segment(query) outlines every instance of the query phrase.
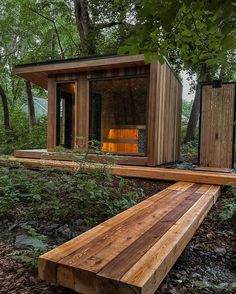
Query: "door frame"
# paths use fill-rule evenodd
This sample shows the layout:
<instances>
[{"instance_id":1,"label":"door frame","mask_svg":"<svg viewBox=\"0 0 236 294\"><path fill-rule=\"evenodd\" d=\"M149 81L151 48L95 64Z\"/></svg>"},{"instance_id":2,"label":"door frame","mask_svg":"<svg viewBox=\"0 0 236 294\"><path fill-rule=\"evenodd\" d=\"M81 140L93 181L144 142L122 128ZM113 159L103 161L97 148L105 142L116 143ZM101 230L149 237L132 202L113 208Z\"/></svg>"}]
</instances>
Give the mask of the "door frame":
<instances>
[{"instance_id":1,"label":"door frame","mask_svg":"<svg viewBox=\"0 0 236 294\"><path fill-rule=\"evenodd\" d=\"M55 82L55 103L56 107L55 114L55 122L56 120L55 129L55 137L56 135L55 147L60 146L64 146L56 143L59 143L57 142L58 138L57 139L58 133L57 119L58 112L58 108L57 110L58 104L57 106L58 100L58 85L67 84L74 84L76 89L77 85L76 81L72 80L67 80L63 81L57 80ZM76 95L76 91L75 92L74 99L72 93L71 102L71 143L70 145L71 147L67 149L74 149L75 142L75 106L77 98ZM60 88L60 102L62 98L61 95L63 92L62 88L61 90Z\"/></svg>"}]
</instances>

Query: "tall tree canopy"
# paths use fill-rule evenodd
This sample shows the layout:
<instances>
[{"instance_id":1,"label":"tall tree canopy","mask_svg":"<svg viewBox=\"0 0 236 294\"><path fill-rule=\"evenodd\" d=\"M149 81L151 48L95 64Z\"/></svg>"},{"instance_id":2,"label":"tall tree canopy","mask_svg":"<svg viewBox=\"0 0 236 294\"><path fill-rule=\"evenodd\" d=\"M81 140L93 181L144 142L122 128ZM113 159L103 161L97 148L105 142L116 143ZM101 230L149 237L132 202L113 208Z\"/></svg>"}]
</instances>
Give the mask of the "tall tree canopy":
<instances>
[{"instance_id":1,"label":"tall tree canopy","mask_svg":"<svg viewBox=\"0 0 236 294\"><path fill-rule=\"evenodd\" d=\"M199 82L219 78L231 79L235 69L236 45L236 2L231 0L201 1L175 0L167 1L145 0L147 1L136 0L135 4L137 15L134 32L120 52L129 52L131 53L144 52L148 61L155 56L161 61L166 57L178 73L182 70L187 70L190 75L197 74L198 86L197 84L196 94L188 127L186 141L194 139L194 133L197 123L200 98Z\"/></svg>"},{"instance_id":2,"label":"tall tree canopy","mask_svg":"<svg viewBox=\"0 0 236 294\"><path fill-rule=\"evenodd\" d=\"M144 0L113 0L109 1L95 0L7 0L0 2L0 24L1 28L0 43L0 75L1 97L3 108L5 127L9 127L9 114L8 107L13 108L20 97L30 93L21 80L13 76L12 72L14 64L54 59L62 59L84 55L116 52L120 48L119 52L132 54L144 51L147 61L156 56L161 62L165 56L176 71L187 70L190 75L197 74L198 83L203 80L219 78L230 79L235 70L235 58L236 50L235 25L236 5L235 0L195 1L181 0ZM186 140L193 139L198 117L199 99L199 86L197 86L196 96L193 106ZM41 91L33 86L33 93ZM34 125L33 114L31 121Z\"/></svg>"},{"instance_id":3,"label":"tall tree canopy","mask_svg":"<svg viewBox=\"0 0 236 294\"><path fill-rule=\"evenodd\" d=\"M0 24L1 28L0 43L0 82L1 90L0 94L2 102L5 128L9 128L10 124L9 119L9 107L12 108L17 104L20 97L27 96L31 113L31 124L35 125L35 122L30 92L30 84L24 85L23 81L12 75L14 65L18 63L25 63L55 59L62 59L84 55L116 52L119 47L127 37L131 26L127 20L131 14L131 5L124 0L120 1L110 1L92 0L94 1L80 0L7 0L0 3ZM33 93L41 93L37 87L33 86Z\"/></svg>"}]
</instances>

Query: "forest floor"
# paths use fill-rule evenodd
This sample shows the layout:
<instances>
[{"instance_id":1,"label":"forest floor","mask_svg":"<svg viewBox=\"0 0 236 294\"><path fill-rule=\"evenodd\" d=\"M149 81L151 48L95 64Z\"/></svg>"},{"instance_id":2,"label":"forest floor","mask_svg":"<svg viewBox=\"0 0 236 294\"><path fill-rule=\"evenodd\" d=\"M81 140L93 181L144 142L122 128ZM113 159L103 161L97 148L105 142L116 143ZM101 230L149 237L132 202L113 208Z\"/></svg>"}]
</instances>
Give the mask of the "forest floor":
<instances>
[{"instance_id":1,"label":"forest floor","mask_svg":"<svg viewBox=\"0 0 236 294\"><path fill-rule=\"evenodd\" d=\"M80 208L76 213L67 211L62 205L66 201L75 206L75 197L73 188L67 193L62 192L62 187L68 190L70 186L80 190L83 195L92 187L96 191L90 200L94 201L94 197L98 198L98 204L93 207L93 214L100 210L100 205L104 205L102 197L97 192L103 193L101 186L95 188L91 175L86 176L86 182L92 181L87 188L81 180L81 175L72 175L67 173L47 172L0 169L0 201L4 193L12 200L6 203L1 202L0 215L0 294L21 294L37 294L76 293L56 285L50 285L38 279L37 274L37 259L40 254L47 249L58 245L87 230L91 227L118 212L125 209L167 187L172 183L160 181L135 179L128 181L118 178L109 179L112 187L108 186L110 201L118 206L116 211L111 210L108 215L100 214L91 219L90 211L91 206L83 207L79 205L85 199L81 196L76 198L76 204ZM223 221L220 215L224 207L224 201L233 195L225 188L220 198L208 215L174 266L160 286L156 293L170 294L193 293L236 293L236 275L235 266L236 262L235 237L233 230L235 226L235 220ZM117 190L122 189L129 201L115 202L116 196L113 187ZM41 193L45 193L48 199L41 215L43 197ZM29 190L25 189L34 179L33 185ZM102 183L106 190L107 184ZM135 193L139 188L138 197ZM59 197L63 202L56 201ZM22 177L28 177L23 182ZM46 184L48 190L43 190ZM28 199L34 197L33 202ZM82 215L77 216L80 210ZM19 200L21 194L24 198ZM14 190L8 186L14 186ZM28 245L33 246L30 250Z\"/></svg>"}]
</instances>

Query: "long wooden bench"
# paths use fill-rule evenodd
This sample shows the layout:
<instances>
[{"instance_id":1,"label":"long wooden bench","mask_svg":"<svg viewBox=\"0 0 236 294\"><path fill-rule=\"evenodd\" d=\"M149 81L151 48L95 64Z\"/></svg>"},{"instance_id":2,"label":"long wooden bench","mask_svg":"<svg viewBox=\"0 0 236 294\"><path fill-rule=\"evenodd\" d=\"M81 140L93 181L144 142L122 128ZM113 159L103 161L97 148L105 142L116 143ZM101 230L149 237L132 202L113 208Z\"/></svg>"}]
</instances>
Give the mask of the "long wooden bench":
<instances>
[{"instance_id":1,"label":"long wooden bench","mask_svg":"<svg viewBox=\"0 0 236 294\"><path fill-rule=\"evenodd\" d=\"M56 283L75 290L80 293L98 293L102 294L129 293L154 293L157 288L188 243L211 207L215 202L220 193L220 186L182 182L178 182L173 185L142 202L110 219L66 243L43 255L39 259L39 276L46 281Z\"/></svg>"}]
</instances>

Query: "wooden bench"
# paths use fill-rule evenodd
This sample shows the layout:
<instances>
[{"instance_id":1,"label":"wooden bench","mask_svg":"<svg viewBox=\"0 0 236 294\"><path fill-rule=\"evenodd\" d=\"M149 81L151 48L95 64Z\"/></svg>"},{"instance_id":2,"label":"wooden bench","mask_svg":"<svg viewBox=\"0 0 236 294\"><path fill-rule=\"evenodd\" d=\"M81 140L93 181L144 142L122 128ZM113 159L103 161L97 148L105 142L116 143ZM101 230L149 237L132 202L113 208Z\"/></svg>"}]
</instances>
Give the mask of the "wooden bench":
<instances>
[{"instance_id":1,"label":"wooden bench","mask_svg":"<svg viewBox=\"0 0 236 294\"><path fill-rule=\"evenodd\" d=\"M142 202L110 219L79 236L65 243L51 251L39 257L39 274L40 278L49 282L57 283L65 287L71 288L80 293L98 293L102 294L129 293L154 293L157 288L188 243L211 207L215 202L220 193L220 186L182 182L178 182L173 185Z\"/></svg>"}]
</instances>

